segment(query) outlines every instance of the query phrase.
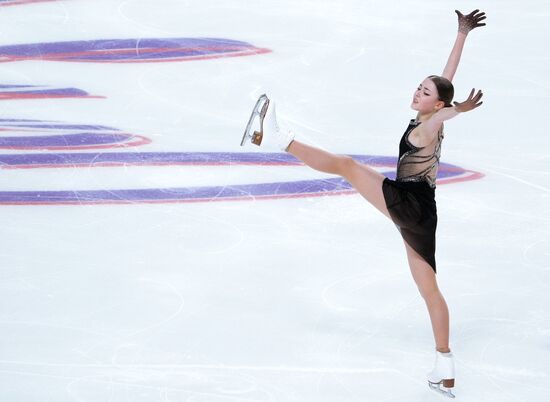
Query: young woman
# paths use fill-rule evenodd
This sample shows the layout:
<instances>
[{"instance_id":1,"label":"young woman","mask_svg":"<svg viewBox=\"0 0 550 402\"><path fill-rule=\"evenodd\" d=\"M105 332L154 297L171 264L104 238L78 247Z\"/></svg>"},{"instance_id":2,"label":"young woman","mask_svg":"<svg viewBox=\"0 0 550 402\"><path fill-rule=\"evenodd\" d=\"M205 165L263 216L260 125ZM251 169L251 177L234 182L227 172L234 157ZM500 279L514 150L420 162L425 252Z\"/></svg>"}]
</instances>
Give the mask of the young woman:
<instances>
[{"instance_id":1,"label":"young woman","mask_svg":"<svg viewBox=\"0 0 550 402\"><path fill-rule=\"evenodd\" d=\"M437 285L435 255L435 236L437 220L435 197L435 186L443 133L443 123L459 114L473 110L481 105L482 92L473 89L464 102L451 104L455 90L451 82L456 72L467 36L470 31L484 25L485 14L476 10L465 16L458 11L458 32L454 46L441 76L432 75L423 80L414 93L411 108L417 112L416 118L411 121L400 141L396 180L390 180L375 170L346 156L333 154L295 140L292 132L280 128L277 122L274 105L266 95L262 95L256 104L246 129L241 145L250 139L254 144L264 146L271 143L288 152L313 169L342 176L370 203L395 223L403 237L411 273L427 306L432 325L436 349L436 360L434 369L428 374L429 387L454 398L451 390L455 383L454 362L449 345L449 312L444 298ZM251 135L251 128L259 116L260 130Z\"/></svg>"}]
</instances>

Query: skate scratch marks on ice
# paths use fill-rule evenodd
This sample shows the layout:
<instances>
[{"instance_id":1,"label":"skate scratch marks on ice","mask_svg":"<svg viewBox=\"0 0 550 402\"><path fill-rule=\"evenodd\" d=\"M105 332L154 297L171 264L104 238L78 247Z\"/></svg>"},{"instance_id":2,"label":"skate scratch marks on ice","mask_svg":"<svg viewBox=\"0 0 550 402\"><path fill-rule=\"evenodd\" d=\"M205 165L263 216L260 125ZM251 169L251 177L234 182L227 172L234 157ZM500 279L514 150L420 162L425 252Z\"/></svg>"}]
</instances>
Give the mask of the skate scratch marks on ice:
<instances>
[{"instance_id":1,"label":"skate scratch marks on ice","mask_svg":"<svg viewBox=\"0 0 550 402\"><path fill-rule=\"evenodd\" d=\"M0 192L0 204L19 205L45 205L106 204L205 202L222 201L237 201L263 199L276 199L357 194L351 185L343 179L331 177L318 179L264 183L213 186L128 189L48 191L8 191ZM78 153L46 154L0 155L0 166L5 169L58 168L75 168L149 166L274 166L301 166L300 162L287 153L202 153L198 152L144 153L108 152L110 153ZM478 179L484 175L471 171L449 164L441 163L438 175L438 184L444 184ZM394 178L396 157L353 155L355 159L377 168L391 168L383 173L388 177Z\"/></svg>"}]
</instances>

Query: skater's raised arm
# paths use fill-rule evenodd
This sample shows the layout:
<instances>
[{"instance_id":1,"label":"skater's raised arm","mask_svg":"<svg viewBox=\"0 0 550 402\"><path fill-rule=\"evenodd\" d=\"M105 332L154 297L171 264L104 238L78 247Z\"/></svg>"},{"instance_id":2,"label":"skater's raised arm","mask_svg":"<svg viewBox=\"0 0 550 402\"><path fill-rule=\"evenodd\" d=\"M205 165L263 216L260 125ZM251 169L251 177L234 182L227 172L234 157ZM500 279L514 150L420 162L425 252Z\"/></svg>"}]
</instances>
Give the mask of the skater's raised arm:
<instances>
[{"instance_id":1,"label":"skater's raised arm","mask_svg":"<svg viewBox=\"0 0 550 402\"><path fill-rule=\"evenodd\" d=\"M455 11L458 17L458 30L456 39L454 45L443 72L442 77L446 78L450 81L452 81L457 69L468 33L472 30L478 27L484 26L487 24L479 22L486 19L485 13L478 10L475 10L466 16L456 9Z\"/></svg>"},{"instance_id":2,"label":"skater's raised arm","mask_svg":"<svg viewBox=\"0 0 550 402\"><path fill-rule=\"evenodd\" d=\"M436 132L444 121L448 120L456 116L460 113L468 112L482 105L481 99L483 95L482 91L480 90L475 94L475 88L471 90L471 91L466 101L462 102L453 102L454 106L441 109L425 122L424 129L427 132Z\"/></svg>"}]
</instances>

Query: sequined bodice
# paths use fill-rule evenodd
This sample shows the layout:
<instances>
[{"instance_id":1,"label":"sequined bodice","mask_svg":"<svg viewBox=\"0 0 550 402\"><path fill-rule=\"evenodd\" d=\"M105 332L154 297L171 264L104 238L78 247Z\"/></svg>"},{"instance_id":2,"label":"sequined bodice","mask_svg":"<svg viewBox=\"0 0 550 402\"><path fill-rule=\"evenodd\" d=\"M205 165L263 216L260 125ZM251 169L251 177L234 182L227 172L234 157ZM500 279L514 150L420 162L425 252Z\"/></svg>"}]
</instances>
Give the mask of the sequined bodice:
<instances>
[{"instance_id":1,"label":"sequined bodice","mask_svg":"<svg viewBox=\"0 0 550 402\"><path fill-rule=\"evenodd\" d=\"M436 138L429 145L422 147L416 147L409 142L408 135L422 123L412 119L407 129L401 139L399 147L399 158L397 168L397 175L396 180L406 182L416 182L425 181L433 188L435 188L437 172L439 163L441 148L441 144L443 137L443 126L439 131Z\"/></svg>"}]
</instances>

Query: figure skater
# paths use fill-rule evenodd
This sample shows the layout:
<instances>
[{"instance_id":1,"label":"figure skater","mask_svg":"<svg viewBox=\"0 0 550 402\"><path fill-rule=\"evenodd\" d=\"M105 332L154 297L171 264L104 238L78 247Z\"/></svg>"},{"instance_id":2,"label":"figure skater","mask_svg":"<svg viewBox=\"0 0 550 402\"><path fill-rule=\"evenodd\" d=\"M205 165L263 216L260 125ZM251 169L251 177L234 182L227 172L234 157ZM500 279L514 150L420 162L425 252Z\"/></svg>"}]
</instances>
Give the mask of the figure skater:
<instances>
[{"instance_id":1,"label":"figure skater","mask_svg":"<svg viewBox=\"0 0 550 402\"><path fill-rule=\"evenodd\" d=\"M264 94L258 99L247 126L241 145L250 140L254 144L264 146L276 145L281 149L291 154L313 169L343 177L370 203L394 222L403 237L411 273L429 312L436 348L436 357L434 369L427 376L429 387L454 399L452 389L455 384L454 358L449 347L449 314L447 304L437 285L435 254L435 236L437 220L435 197L436 178L443 136L443 123L459 114L473 110L481 105L482 92L472 89L465 102L452 102L454 90L451 82L456 72L468 32L484 25L485 13L476 10L467 15L458 12L458 33L451 53L441 76L432 75L423 80L414 93L411 108L417 112L416 118L411 120L400 141L396 180L389 179L370 167L360 163L348 156L333 154L295 140L294 133L280 127L277 122L274 102ZM252 124L260 124L260 130L252 132Z\"/></svg>"}]
</instances>

